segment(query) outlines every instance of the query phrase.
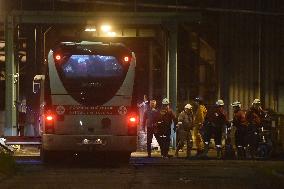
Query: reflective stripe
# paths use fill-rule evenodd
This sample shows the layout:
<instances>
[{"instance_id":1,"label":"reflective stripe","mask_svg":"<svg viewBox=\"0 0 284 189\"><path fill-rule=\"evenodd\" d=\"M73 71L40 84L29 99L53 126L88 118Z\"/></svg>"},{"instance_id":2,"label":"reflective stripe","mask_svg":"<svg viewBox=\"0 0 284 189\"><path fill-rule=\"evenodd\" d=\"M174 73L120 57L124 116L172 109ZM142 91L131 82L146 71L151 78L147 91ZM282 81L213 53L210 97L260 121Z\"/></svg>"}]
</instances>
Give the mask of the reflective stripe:
<instances>
[{"instance_id":1,"label":"reflective stripe","mask_svg":"<svg viewBox=\"0 0 284 189\"><path fill-rule=\"evenodd\" d=\"M237 146L238 148L242 148L242 146Z\"/></svg>"},{"instance_id":2,"label":"reflective stripe","mask_svg":"<svg viewBox=\"0 0 284 189\"><path fill-rule=\"evenodd\" d=\"M221 146L222 145L217 145L215 146L220 148Z\"/></svg>"},{"instance_id":3,"label":"reflective stripe","mask_svg":"<svg viewBox=\"0 0 284 189\"><path fill-rule=\"evenodd\" d=\"M209 144L209 142L205 142L205 144Z\"/></svg>"}]
</instances>

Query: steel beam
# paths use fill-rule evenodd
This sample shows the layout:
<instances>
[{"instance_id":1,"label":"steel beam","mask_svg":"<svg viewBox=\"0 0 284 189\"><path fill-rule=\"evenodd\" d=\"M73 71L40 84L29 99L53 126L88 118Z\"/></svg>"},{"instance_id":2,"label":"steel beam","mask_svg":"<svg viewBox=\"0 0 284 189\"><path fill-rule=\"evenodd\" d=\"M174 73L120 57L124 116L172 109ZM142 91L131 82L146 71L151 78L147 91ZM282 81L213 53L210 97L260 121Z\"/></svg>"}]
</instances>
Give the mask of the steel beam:
<instances>
[{"instance_id":1,"label":"steel beam","mask_svg":"<svg viewBox=\"0 0 284 189\"><path fill-rule=\"evenodd\" d=\"M5 122L4 135L7 136L15 136L16 134L16 112L15 99L16 101L15 79L19 79L15 77L15 67L14 46L14 23L13 18L12 16L8 16L6 17L5 28L5 75L6 73L5 80L6 87L5 94Z\"/></svg>"},{"instance_id":2,"label":"steel beam","mask_svg":"<svg viewBox=\"0 0 284 189\"><path fill-rule=\"evenodd\" d=\"M109 22L115 24L129 24L138 25L142 24L149 25L156 25L166 21L174 21L178 20L182 22L188 22L199 21L201 18L201 14L194 12L185 13L169 12L160 13L156 12L86 12L77 12L55 11L14 11L9 14L15 16L15 23L32 23L55 24L87 24L96 23Z\"/></svg>"}]
</instances>

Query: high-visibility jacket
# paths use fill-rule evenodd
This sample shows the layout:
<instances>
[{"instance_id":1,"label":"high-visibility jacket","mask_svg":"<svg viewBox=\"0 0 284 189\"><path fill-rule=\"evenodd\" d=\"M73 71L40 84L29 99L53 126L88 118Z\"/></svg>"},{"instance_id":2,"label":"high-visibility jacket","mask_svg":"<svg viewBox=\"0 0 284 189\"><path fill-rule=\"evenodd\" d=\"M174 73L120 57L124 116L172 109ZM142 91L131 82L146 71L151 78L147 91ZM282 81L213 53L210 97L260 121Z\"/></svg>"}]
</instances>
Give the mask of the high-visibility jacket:
<instances>
[{"instance_id":1,"label":"high-visibility jacket","mask_svg":"<svg viewBox=\"0 0 284 189\"><path fill-rule=\"evenodd\" d=\"M199 106L196 111L194 118L194 126L201 126L203 123L205 119L207 112L207 110L205 106L203 105L199 105Z\"/></svg>"}]
</instances>

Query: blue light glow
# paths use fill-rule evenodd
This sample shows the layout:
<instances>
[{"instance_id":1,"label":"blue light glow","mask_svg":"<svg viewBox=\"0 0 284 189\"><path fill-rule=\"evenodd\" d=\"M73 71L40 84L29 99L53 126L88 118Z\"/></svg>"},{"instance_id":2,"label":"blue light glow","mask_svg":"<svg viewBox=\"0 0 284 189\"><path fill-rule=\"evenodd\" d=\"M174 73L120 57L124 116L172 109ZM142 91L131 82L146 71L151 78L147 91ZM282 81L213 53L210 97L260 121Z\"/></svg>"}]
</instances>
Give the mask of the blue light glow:
<instances>
[{"instance_id":1,"label":"blue light glow","mask_svg":"<svg viewBox=\"0 0 284 189\"><path fill-rule=\"evenodd\" d=\"M63 72L66 78L78 78L76 77L83 78L101 78L114 77L118 77L122 76L123 72L123 68L121 64L117 61L116 57L112 56L92 55L72 55L66 63L62 65Z\"/></svg>"}]
</instances>

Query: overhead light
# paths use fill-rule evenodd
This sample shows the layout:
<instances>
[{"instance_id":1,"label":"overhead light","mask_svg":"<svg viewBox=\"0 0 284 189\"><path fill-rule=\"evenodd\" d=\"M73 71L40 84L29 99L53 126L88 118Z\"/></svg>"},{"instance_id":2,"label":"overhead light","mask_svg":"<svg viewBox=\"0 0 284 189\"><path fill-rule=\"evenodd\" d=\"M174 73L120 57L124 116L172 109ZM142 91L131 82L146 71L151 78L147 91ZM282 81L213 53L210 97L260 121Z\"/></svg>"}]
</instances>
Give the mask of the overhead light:
<instances>
[{"instance_id":1,"label":"overhead light","mask_svg":"<svg viewBox=\"0 0 284 189\"><path fill-rule=\"evenodd\" d=\"M101 28L102 31L105 32L109 32L111 30L111 26L109 25L102 25Z\"/></svg>"},{"instance_id":2,"label":"overhead light","mask_svg":"<svg viewBox=\"0 0 284 189\"><path fill-rule=\"evenodd\" d=\"M5 47L5 42L3 41L0 42L0 47L1 49Z\"/></svg>"},{"instance_id":3,"label":"overhead light","mask_svg":"<svg viewBox=\"0 0 284 189\"><path fill-rule=\"evenodd\" d=\"M85 31L88 32L95 32L96 30L96 28L92 27L89 27L85 28Z\"/></svg>"},{"instance_id":4,"label":"overhead light","mask_svg":"<svg viewBox=\"0 0 284 189\"><path fill-rule=\"evenodd\" d=\"M116 32L108 32L107 34L109 35L107 36L114 37L116 36Z\"/></svg>"}]
</instances>

